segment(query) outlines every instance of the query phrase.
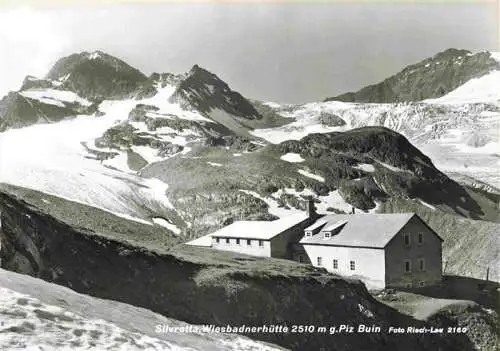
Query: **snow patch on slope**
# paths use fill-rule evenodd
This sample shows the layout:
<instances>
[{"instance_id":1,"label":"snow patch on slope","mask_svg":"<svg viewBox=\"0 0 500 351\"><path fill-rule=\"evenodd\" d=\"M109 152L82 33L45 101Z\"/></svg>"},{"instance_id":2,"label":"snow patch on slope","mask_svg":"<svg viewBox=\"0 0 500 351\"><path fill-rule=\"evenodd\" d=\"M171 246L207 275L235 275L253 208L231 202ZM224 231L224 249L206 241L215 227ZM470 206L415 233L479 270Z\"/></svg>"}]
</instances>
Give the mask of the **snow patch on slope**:
<instances>
[{"instance_id":1,"label":"snow patch on slope","mask_svg":"<svg viewBox=\"0 0 500 351\"><path fill-rule=\"evenodd\" d=\"M369 164L359 164L359 165L352 167L354 168L362 170L366 172L371 172L369 173L375 172L375 167L373 165Z\"/></svg>"},{"instance_id":2,"label":"snow patch on slope","mask_svg":"<svg viewBox=\"0 0 500 351\"><path fill-rule=\"evenodd\" d=\"M316 209L318 213L329 213L328 208L334 208L343 212L350 213L353 206L345 201L340 194L338 190L332 191L326 196L317 196L313 190L307 188L299 192L292 188L285 188L279 190L271 195L278 200L283 194L295 196L298 199L303 199L307 197L311 197L319 200L321 202L315 204Z\"/></svg>"},{"instance_id":3,"label":"snow patch on slope","mask_svg":"<svg viewBox=\"0 0 500 351\"><path fill-rule=\"evenodd\" d=\"M157 149L147 146L140 145L138 146L133 145L135 146L131 146L132 151L136 153L149 163L152 163L160 161L165 159L165 157L162 157L158 155L158 149Z\"/></svg>"},{"instance_id":4,"label":"snow patch on slope","mask_svg":"<svg viewBox=\"0 0 500 351\"><path fill-rule=\"evenodd\" d=\"M135 100L135 104L141 104L152 105L160 108L154 113L159 114L171 114L183 119L196 121L213 122L213 121L203 116L199 112L186 110L181 107L179 103L170 103L169 99L175 91L175 86L171 85L166 86L158 89L158 93L152 97L139 100Z\"/></svg>"},{"instance_id":5,"label":"snow patch on slope","mask_svg":"<svg viewBox=\"0 0 500 351\"><path fill-rule=\"evenodd\" d=\"M156 224L164 227L168 229L174 233L178 235L181 233L181 229L174 224L163 218L157 217L151 219Z\"/></svg>"},{"instance_id":6,"label":"snow patch on slope","mask_svg":"<svg viewBox=\"0 0 500 351\"><path fill-rule=\"evenodd\" d=\"M112 158L107 159L103 160L103 164L112 168L114 168L125 173L135 174L136 172L129 168L128 163L128 157L126 152L120 151L118 155Z\"/></svg>"},{"instance_id":7,"label":"snow patch on slope","mask_svg":"<svg viewBox=\"0 0 500 351\"><path fill-rule=\"evenodd\" d=\"M490 56L499 63L500 63L500 52L490 52Z\"/></svg>"},{"instance_id":8,"label":"snow patch on slope","mask_svg":"<svg viewBox=\"0 0 500 351\"><path fill-rule=\"evenodd\" d=\"M94 60L98 58L100 58L100 56L101 56L99 52L95 51L97 52L90 53L88 56L88 57L90 60Z\"/></svg>"},{"instance_id":9,"label":"snow patch on slope","mask_svg":"<svg viewBox=\"0 0 500 351\"><path fill-rule=\"evenodd\" d=\"M298 153L288 153L280 157L281 160L292 163L299 163L305 161Z\"/></svg>"},{"instance_id":10,"label":"snow patch on slope","mask_svg":"<svg viewBox=\"0 0 500 351\"><path fill-rule=\"evenodd\" d=\"M418 199L419 203L420 203L425 206L435 211L436 209L436 207L420 199Z\"/></svg>"},{"instance_id":11,"label":"snow patch on slope","mask_svg":"<svg viewBox=\"0 0 500 351\"><path fill-rule=\"evenodd\" d=\"M253 191L240 189L240 191L250 195L263 201L269 206L268 212L273 215L278 216L276 217L282 218L302 212L302 211L295 209L287 209L283 207L280 207L278 203L275 199L261 196L257 192ZM276 197L275 194L274 192L273 197Z\"/></svg>"},{"instance_id":12,"label":"snow patch on slope","mask_svg":"<svg viewBox=\"0 0 500 351\"><path fill-rule=\"evenodd\" d=\"M254 191L244 190L239 190L262 200L268 204L269 208L268 212L281 218L291 216L299 213L303 213L304 211L285 204L289 207L280 206L279 199L284 195L289 196L293 196L297 199L303 201L307 198L313 198L319 200L315 205L317 212L324 214L331 213L331 208L342 211L350 214L353 208L359 212L366 212L364 211L356 208L344 200L338 190L332 191L326 196L319 196L312 190L307 188L300 191L298 191L292 188L283 188L271 194L271 198L262 196ZM210 238L206 237L198 242L192 245L209 246ZM376 207L367 211L369 213L376 213L380 206L380 203L376 202Z\"/></svg>"},{"instance_id":13,"label":"snow patch on slope","mask_svg":"<svg viewBox=\"0 0 500 351\"><path fill-rule=\"evenodd\" d=\"M67 91L52 89L31 89L29 90L21 91L20 94L25 97L33 99L38 100L44 103L56 105L61 107L65 107L65 103L72 103L79 104L83 106L90 106L91 102L79 96L75 93L71 91Z\"/></svg>"},{"instance_id":14,"label":"snow patch on slope","mask_svg":"<svg viewBox=\"0 0 500 351\"><path fill-rule=\"evenodd\" d=\"M394 172L401 172L412 173L411 171L399 168L389 164L376 160L375 160L377 163L386 168Z\"/></svg>"},{"instance_id":15,"label":"snow patch on slope","mask_svg":"<svg viewBox=\"0 0 500 351\"><path fill-rule=\"evenodd\" d=\"M223 165L219 163L211 162L207 161L206 163L212 166L217 167L222 167Z\"/></svg>"},{"instance_id":16,"label":"snow patch on slope","mask_svg":"<svg viewBox=\"0 0 500 351\"><path fill-rule=\"evenodd\" d=\"M317 175L302 169L301 169L297 172L307 177L321 182L325 182L325 181L324 177Z\"/></svg>"},{"instance_id":17,"label":"snow patch on slope","mask_svg":"<svg viewBox=\"0 0 500 351\"><path fill-rule=\"evenodd\" d=\"M490 73L478 78L471 79L461 86L440 98L425 100L426 103L451 104L457 104L481 102L495 102L500 100L500 71L492 71Z\"/></svg>"}]
</instances>

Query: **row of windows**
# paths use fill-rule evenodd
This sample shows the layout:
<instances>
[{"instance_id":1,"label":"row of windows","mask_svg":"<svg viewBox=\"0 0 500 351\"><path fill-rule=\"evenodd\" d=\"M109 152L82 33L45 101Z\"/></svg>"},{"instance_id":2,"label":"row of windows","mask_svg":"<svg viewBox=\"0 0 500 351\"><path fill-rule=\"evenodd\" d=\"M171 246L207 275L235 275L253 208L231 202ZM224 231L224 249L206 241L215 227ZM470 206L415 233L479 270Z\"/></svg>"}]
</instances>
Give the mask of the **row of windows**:
<instances>
[{"instance_id":1,"label":"row of windows","mask_svg":"<svg viewBox=\"0 0 500 351\"><path fill-rule=\"evenodd\" d=\"M264 240L257 240L245 239L247 247L248 246L252 246L252 242L255 241L259 242L258 243L258 246L263 247L264 245ZM241 245L241 239L237 238L235 241L237 245ZM230 244L230 238L225 238L225 242L226 244ZM216 243L220 243L221 242L221 238L217 237L216 238Z\"/></svg>"},{"instance_id":2,"label":"row of windows","mask_svg":"<svg viewBox=\"0 0 500 351\"><path fill-rule=\"evenodd\" d=\"M404 263L404 270L407 274L408 273L412 271L412 261L410 260L405 260ZM418 261L418 270L421 271L425 271L425 259L423 258L419 258Z\"/></svg>"},{"instance_id":3,"label":"row of windows","mask_svg":"<svg viewBox=\"0 0 500 351\"><path fill-rule=\"evenodd\" d=\"M419 281L418 283L418 287L422 287L426 286L426 282L424 281ZM413 284L409 282L405 284L405 287L408 288L413 288Z\"/></svg>"},{"instance_id":4,"label":"row of windows","mask_svg":"<svg viewBox=\"0 0 500 351\"><path fill-rule=\"evenodd\" d=\"M349 263L350 270L354 270L356 269L356 265L355 261L350 260ZM333 269L338 269L338 261L337 259L333 259L332 263ZM317 266L323 266L323 261L322 257L317 257Z\"/></svg>"},{"instance_id":5,"label":"row of windows","mask_svg":"<svg viewBox=\"0 0 500 351\"><path fill-rule=\"evenodd\" d=\"M405 233L404 236L404 242L405 246L410 246L411 244L411 233ZM421 232L420 231L417 235L417 243L420 245L422 245L424 241L424 234Z\"/></svg>"},{"instance_id":6,"label":"row of windows","mask_svg":"<svg viewBox=\"0 0 500 351\"><path fill-rule=\"evenodd\" d=\"M412 261L410 260L405 260L404 263L404 271L409 274L412 270ZM421 271L425 271L425 259L423 258L419 258L417 262L418 262L418 270ZM337 259L333 259L332 264L333 269L338 269L339 265L339 263ZM349 263L350 270L354 270L356 269L356 265L355 261L351 260ZM317 257L317 266L323 266L323 258L321 257ZM300 256L298 261L302 262L303 260L302 256Z\"/></svg>"}]
</instances>

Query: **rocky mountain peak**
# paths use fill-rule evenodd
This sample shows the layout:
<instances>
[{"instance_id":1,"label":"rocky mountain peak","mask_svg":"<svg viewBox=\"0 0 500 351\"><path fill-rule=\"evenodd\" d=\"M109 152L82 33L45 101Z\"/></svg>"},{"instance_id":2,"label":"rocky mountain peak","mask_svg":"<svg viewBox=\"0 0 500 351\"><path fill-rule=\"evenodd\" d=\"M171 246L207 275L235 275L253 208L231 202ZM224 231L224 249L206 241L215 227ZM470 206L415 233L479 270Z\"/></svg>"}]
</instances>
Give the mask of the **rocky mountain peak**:
<instances>
[{"instance_id":1,"label":"rocky mountain peak","mask_svg":"<svg viewBox=\"0 0 500 351\"><path fill-rule=\"evenodd\" d=\"M451 48L449 48L445 50L438 53L434 56L434 58L439 59L452 58L456 58L462 56L469 56L473 54L469 51L470 50Z\"/></svg>"},{"instance_id":2,"label":"rocky mountain peak","mask_svg":"<svg viewBox=\"0 0 500 351\"><path fill-rule=\"evenodd\" d=\"M230 91L229 86L215 74L195 64L188 72L186 76L181 83L185 88L193 87L197 85L201 86L203 84L207 86L213 85L219 89L225 91Z\"/></svg>"},{"instance_id":3,"label":"rocky mountain peak","mask_svg":"<svg viewBox=\"0 0 500 351\"><path fill-rule=\"evenodd\" d=\"M471 79L480 77L500 68L500 63L488 52L473 53L468 50L449 48L433 56L406 67L401 71L379 83L365 87L355 92L350 92L334 97L325 99L325 101L338 101L368 103L385 103L408 102L440 97L454 90Z\"/></svg>"},{"instance_id":4,"label":"rocky mountain peak","mask_svg":"<svg viewBox=\"0 0 500 351\"><path fill-rule=\"evenodd\" d=\"M217 109L222 110L234 116L249 119L260 119L261 116L250 102L239 93L231 89L226 82L222 80L216 75L196 64L195 64L184 78L177 84L177 88L171 98L171 102L179 102L183 107L197 110L203 113L208 113L213 110Z\"/></svg>"},{"instance_id":5,"label":"rocky mountain peak","mask_svg":"<svg viewBox=\"0 0 500 351\"><path fill-rule=\"evenodd\" d=\"M196 76L198 80L199 79L212 80L220 80L216 75L205 69L196 64L194 65L193 65L188 74L188 76Z\"/></svg>"},{"instance_id":6,"label":"rocky mountain peak","mask_svg":"<svg viewBox=\"0 0 500 351\"><path fill-rule=\"evenodd\" d=\"M57 81L63 80L62 89L70 90L75 92L84 97L123 98L129 97L135 93L148 79L145 75L122 60L118 58L101 51L96 51L92 52L85 52L73 54L58 60L46 76L47 79Z\"/></svg>"}]
</instances>

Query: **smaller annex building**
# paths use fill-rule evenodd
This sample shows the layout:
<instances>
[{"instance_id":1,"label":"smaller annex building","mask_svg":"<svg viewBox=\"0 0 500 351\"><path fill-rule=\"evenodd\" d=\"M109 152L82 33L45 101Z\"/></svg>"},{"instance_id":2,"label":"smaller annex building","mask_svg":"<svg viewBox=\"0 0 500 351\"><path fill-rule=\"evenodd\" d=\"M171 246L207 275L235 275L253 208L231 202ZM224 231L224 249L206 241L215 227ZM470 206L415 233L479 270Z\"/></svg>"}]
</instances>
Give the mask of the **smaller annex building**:
<instances>
[{"instance_id":1,"label":"smaller annex building","mask_svg":"<svg viewBox=\"0 0 500 351\"><path fill-rule=\"evenodd\" d=\"M271 257L294 260L301 263L308 263L336 274L360 279L370 288L400 287L404 288L421 287L438 283L442 280L442 239L419 217L413 213L377 214L345 214L325 215L317 214L311 201L306 212L296 214L273 221L237 221L215 232L187 243L189 245L210 247L219 250L231 251L249 255Z\"/></svg>"},{"instance_id":2,"label":"smaller annex building","mask_svg":"<svg viewBox=\"0 0 500 351\"><path fill-rule=\"evenodd\" d=\"M272 221L237 221L215 232L208 235L192 241L186 244L198 246L205 246L220 250L231 251L249 255L292 259L293 255L292 244L297 242L301 239L304 227L310 223L310 217L305 213L299 213L287 217Z\"/></svg>"}]
</instances>

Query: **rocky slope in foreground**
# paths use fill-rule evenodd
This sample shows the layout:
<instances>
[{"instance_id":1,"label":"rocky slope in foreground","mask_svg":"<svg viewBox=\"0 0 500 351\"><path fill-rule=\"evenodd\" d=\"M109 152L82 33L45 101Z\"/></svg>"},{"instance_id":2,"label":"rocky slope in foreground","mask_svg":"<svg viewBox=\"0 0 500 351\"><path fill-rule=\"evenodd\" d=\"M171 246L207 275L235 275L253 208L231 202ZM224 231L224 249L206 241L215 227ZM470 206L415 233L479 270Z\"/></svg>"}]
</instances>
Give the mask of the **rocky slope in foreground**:
<instances>
[{"instance_id":1,"label":"rocky slope in foreground","mask_svg":"<svg viewBox=\"0 0 500 351\"><path fill-rule=\"evenodd\" d=\"M0 269L0 349L5 350L23 349L51 351L70 350L75 351L92 350L109 351L128 350L133 351L137 350L158 351L166 350L187 351L276 351L285 349L277 346L251 340L243 336L219 333L204 333L200 332L184 333L173 332L167 333L157 332L158 326L183 329L198 327L180 321L165 317L145 309L109 300L98 299L90 296L79 294L67 288L25 275L15 273Z\"/></svg>"},{"instance_id":2,"label":"rocky slope in foreground","mask_svg":"<svg viewBox=\"0 0 500 351\"><path fill-rule=\"evenodd\" d=\"M365 87L356 92L349 92L338 96L325 99L325 101L336 101L370 103L388 103L418 101L431 98L437 98L457 88L469 80L475 78L480 77L492 71L500 68L500 63L492 57L489 52L482 52L474 54L467 50L448 49L413 65L408 66L403 70L379 83Z\"/></svg>"},{"instance_id":3,"label":"rocky slope in foreground","mask_svg":"<svg viewBox=\"0 0 500 351\"><path fill-rule=\"evenodd\" d=\"M330 326L345 324L355 326L360 324L380 326L384 330L390 326L422 326L426 324L407 317L376 301L360 282L345 280L308 265L299 265L290 261L241 256L201 249L178 247L170 251L152 251L101 235L83 228L72 227L9 194L1 193L0 200L2 249L0 253L3 267L30 274L58 284L68 286L76 291L104 298L109 298L147 308L158 313L192 323L229 324L234 326L272 324ZM419 350L426 349L455 350L473 350L471 342L464 335L397 335L384 333L368 334L268 334L264 333L250 334L252 338L271 342L296 350Z\"/></svg>"}]
</instances>

